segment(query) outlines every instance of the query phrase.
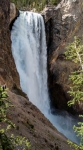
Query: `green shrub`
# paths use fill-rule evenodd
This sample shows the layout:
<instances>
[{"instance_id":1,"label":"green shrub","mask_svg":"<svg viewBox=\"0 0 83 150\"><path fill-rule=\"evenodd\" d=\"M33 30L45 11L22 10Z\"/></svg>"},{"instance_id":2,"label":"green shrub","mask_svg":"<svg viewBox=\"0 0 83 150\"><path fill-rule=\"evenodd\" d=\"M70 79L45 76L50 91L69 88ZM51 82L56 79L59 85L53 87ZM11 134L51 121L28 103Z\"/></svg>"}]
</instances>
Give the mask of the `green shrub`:
<instances>
[{"instance_id":1,"label":"green shrub","mask_svg":"<svg viewBox=\"0 0 83 150\"><path fill-rule=\"evenodd\" d=\"M25 137L18 136L14 136L14 134L10 134L11 127L13 129L15 128L15 124L12 123L7 117L7 112L9 108L10 107L11 107L10 103L8 99L8 96L6 90L2 87L0 85L0 150L13 150L17 147L19 146L20 148L20 146L23 147L23 150L30 150L31 148L30 142L26 139L25 138Z\"/></svg>"},{"instance_id":2,"label":"green shrub","mask_svg":"<svg viewBox=\"0 0 83 150\"><path fill-rule=\"evenodd\" d=\"M77 104L80 104L83 100L83 44L82 46L81 41L80 39L75 37L75 39L73 43L69 44L69 45L65 54L66 54L66 59L71 60L78 65L79 65L79 70L77 70L71 73L71 75L69 76L70 82L71 80L72 86L70 87L70 91L68 92L70 95L72 99L68 102L68 104L69 106ZM75 132L76 132L77 136L81 137L80 138L80 144L78 145L70 141L68 141L69 144L73 147L74 147L75 150L83 150L83 122L78 122L78 126L73 125L75 126L73 127ZM83 117L81 114L80 117Z\"/></svg>"}]
</instances>

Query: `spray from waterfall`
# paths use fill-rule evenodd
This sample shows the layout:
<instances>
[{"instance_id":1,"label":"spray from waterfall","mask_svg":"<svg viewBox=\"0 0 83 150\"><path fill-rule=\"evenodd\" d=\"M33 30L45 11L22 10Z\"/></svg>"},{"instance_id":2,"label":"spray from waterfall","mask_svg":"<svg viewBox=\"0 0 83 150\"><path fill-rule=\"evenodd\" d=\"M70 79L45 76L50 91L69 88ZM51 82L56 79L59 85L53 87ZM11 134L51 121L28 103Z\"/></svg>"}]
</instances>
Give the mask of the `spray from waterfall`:
<instances>
[{"instance_id":1,"label":"spray from waterfall","mask_svg":"<svg viewBox=\"0 0 83 150\"><path fill-rule=\"evenodd\" d=\"M63 116L61 113L57 113L54 115L51 114L50 110L48 89L47 86L47 53L46 46L45 29L43 19L41 15L36 13L30 12L20 12L20 16L18 18L15 22L12 29L11 33L12 47L12 51L13 55L16 65L20 78L20 82L22 90L26 93L30 101L39 108L44 115L51 121L56 128L70 139L71 137L71 140L77 142L77 139L73 131L72 127L75 122L76 121L67 114L66 116L66 112Z\"/></svg>"}]
</instances>

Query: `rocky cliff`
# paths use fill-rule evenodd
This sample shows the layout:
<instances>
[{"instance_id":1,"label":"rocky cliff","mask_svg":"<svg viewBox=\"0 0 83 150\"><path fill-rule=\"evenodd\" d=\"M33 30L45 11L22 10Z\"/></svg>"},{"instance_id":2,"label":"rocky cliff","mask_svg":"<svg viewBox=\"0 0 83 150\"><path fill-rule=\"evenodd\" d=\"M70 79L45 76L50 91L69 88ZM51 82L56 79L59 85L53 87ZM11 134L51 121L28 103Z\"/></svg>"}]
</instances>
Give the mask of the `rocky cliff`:
<instances>
[{"instance_id":1,"label":"rocky cliff","mask_svg":"<svg viewBox=\"0 0 83 150\"><path fill-rule=\"evenodd\" d=\"M70 108L67 106L67 102L70 98L67 92L68 91L71 84L68 79L70 73L75 70L79 67L75 64L69 61L65 61L64 58L64 53L68 44L69 43L70 43L74 40L74 36L80 37L80 38L82 37L83 29L83 5L82 7L83 1L81 0L62 0L57 7L52 7L50 6L46 7L42 13L43 17L44 16L46 27L47 44L48 56L48 81L52 107L55 107L59 109L67 110L73 113L75 112L80 113L78 112L82 113L83 111L83 107L78 105L76 105L72 108Z\"/></svg>"},{"instance_id":2,"label":"rocky cliff","mask_svg":"<svg viewBox=\"0 0 83 150\"><path fill-rule=\"evenodd\" d=\"M19 78L15 65L11 52L11 46L10 33L9 28L10 18L9 13L10 15L10 1L8 0L0 0L0 85L1 83L3 84L7 84L7 86L11 88L15 85L18 85L16 86L20 87L19 80Z\"/></svg>"}]
</instances>

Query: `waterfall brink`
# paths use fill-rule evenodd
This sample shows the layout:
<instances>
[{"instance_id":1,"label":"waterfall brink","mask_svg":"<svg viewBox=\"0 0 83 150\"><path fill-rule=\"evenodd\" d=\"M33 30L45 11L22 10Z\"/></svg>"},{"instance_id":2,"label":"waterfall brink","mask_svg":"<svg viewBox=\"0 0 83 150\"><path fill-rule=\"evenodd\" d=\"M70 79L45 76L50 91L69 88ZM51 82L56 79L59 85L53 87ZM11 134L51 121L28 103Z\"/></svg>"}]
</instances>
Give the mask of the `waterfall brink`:
<instances>
[{"instance_id":1,"label":"waterfall brink","mask_svg":"<svg viewBox=\"0 0 83 150\"><path fill-rule=\"evenodd\" d=\"M20 16L18 18L15 22L12 29L11 33L12 47L12 51L13 55L16 65L20 78L20 82L22 90L26 93L30 101L39 108L44 115L50 120L57 129L70 139L75 142L79 142L78 141L72 128L76 121L75 119L68 115L68 113L63 113L56 110L55 114L53 116L50 111L49 100L50 102L49 97L47 85L47 52L46 48L45 29L43 19L41 15L36 13L28 12L20 12Z\"/></svg>"}]
</instances>

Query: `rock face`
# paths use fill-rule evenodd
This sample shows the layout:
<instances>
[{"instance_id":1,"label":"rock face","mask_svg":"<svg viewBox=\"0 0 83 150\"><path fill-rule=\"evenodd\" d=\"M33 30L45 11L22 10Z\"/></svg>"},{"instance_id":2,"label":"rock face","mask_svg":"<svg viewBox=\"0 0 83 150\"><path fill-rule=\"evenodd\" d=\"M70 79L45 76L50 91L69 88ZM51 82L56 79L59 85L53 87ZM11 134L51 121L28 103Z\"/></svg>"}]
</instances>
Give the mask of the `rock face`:
<instances>
[{"instance_id":1,"label":"rock face","mask_svg":"<svg viewBox=\"0 0 83 150\"><path fill-rule=\"evenodd\" d=\"M10 24L19 14L19 12L16 7L14 3L10 3Z\"/></svg>"},{"instance_id":2,"label":"rock face","mask_svg":"<svg viewBox=\"0 0 83 150\"><path fill-rule=\"evenodd\" d=\"M76 105L72 108L74 109L68 107L67 104L67 102L70 98L66 91L68 91L71 84L68 80L69 74L73 71L79 68L78 67L76 64L75 64L69 61L65 61L64 58L64 51L66 50L66 46L74 40L74 36L82 37L83 29L83 9L82 5L83 1L81 0L62 0L57 7L50 7L45 8L42 14L44 17L46 25L47 46L48 48L48 80L50 95L52 102L51 100L51 104L57 108L67 110L71 112L83 112L83 105L79 107L80 106Z\"/></svg>"},{"instance_id":3,"label":"rock face","mask_svg":"<svg viewBox=\"0 0 83 150\"><path fill-rule=\"evenodd\" d=\"M0 0L0 84L6 83L8 86L8 87L12 88L11 87L16 84L19 88L20 83L19 85L19 78L18 74L16 70L15 64L11 53L11 48L10 33L9 29L10 17L9 18L10 10L10 1L8 0Z\"/></svg>"}]
</instances>

